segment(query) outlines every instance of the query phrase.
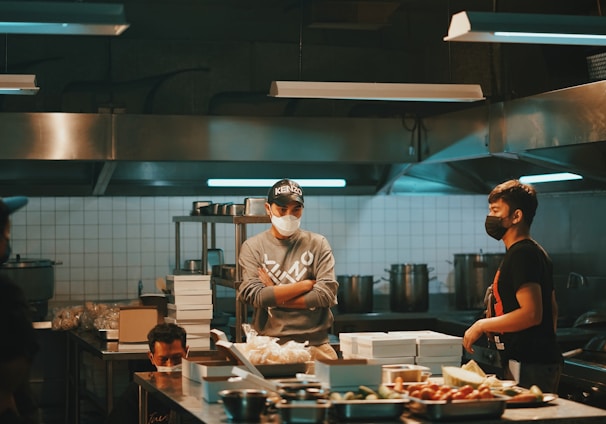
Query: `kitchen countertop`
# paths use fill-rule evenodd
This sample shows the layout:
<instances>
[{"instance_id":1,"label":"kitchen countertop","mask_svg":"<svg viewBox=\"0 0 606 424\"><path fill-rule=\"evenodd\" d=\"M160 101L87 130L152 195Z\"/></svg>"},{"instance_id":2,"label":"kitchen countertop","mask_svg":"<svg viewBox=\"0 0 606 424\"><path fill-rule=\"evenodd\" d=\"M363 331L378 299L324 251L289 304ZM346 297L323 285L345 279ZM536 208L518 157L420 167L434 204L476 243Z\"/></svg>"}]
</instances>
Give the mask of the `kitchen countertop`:
<instances>
[{"instance_id":1,"label":"kitchen countertop","mask_svg":"<svg viewBox=\"0 0 606 424\"><path fill-rule=\"evenodd\" d=\"M148 372L144 373L135 373L134 380L144 391L157 394L170 403L175 410L191 414L197 422L209 424L223 424L228 421L221 404L210 404L203 400L201 393L201 384L182 377L180 373L169 373ZM506 409L504 413L500 419L477 419L465 421L481 424L496 424L506 421L520 424L543 423L566 424L584 424L604 422L606 411L564 399L556 399L546 406L535 408L524 408ZM433 422L411 415L407 412L394 422L409 424L424 424ZM261 422L270 423L280 423L279 416L272 415L263 418Z\"/></svg>"}]
</instances>

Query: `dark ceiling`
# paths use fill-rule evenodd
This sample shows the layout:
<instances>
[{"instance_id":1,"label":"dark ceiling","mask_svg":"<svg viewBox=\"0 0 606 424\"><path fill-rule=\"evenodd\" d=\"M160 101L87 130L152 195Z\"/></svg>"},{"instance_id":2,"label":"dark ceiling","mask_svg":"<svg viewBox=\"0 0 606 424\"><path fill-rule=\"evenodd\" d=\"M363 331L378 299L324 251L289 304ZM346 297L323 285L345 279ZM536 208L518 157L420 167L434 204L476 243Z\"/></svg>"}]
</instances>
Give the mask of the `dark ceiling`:
<instances>
[{"instance_id":1,"label":"dark ceiling","mask_svg":"<svg viewBox=\"0 0 606 424\"><path fill-rule=\"evenodd\" d=\"M122 2L131 27L119 37L5 35L0 47L6 73L36 73L41 90L36 96L3 96L0 100L0 112L86 112L113 111L144 114L391 117L412 114L423 116L454 110L463 107L454 105L370 101L290 100L267 98L271 80L451 83L479 83L490 101L501 101L588 82L585 57L592 49L585 47L448 43L443 41L452 14L464 10L595 15L600 13L599 1L525 0L490 1L486 0L387 0L383 1L313 0L127 0Z\"/></svg>"},{"instance_id":2,"label":"dark ceiling","mask_svg":"<svg viewBox=\"0 0 606 424\"><path fill-rule=\"evenodd\" d=\"M491 137L485 112L475 113L472 107L499 112L502 103L589 82L586 56L603 51L592 47L520 44L444 43L451 16L460 10L558 14L601 15L601 0L366 0L122 0L130 28L118 37L93 36L5 35L0 47L3 72L36 74L40 91L36 96L0 96L0 112L5 114L0 131L0 189L5 194L58 195L193 195L234 194L210 189L203 182L210 177L258 176L282 178L333 177L337 174L348 179L347 195L403 192L485 193L495 181L519 176L518 168L491 156L495 151L481 138L474 138L474 122L478 122L482 136ZM487 102L464 104L269 98L267 94L272 80L481 84ZM408 148L432 119L445 135L443 146L464 144L470 134L483 159L425 166L424 160L437 152L416 150L407 157ZM436 118L470 111L474 117L458 138ZM80 131L80 115L94 114L101 131ZM51 111L69 113L73 127L64 122L64 132L56 130ZM590 141L578 125L566 134L571 140ZM99 155L77 155L84 146L97 146L92 140L100 141ZM290 118L306 118L287 124L297 128L285 138L279 127ZM355 118L363 130L348 124L334 129L336 119ZM228 141L222 133L207 134L196 130L218 126L232 137ZM239 161L230 160L231 152L246 153L245 145L254 153ZM583 108L574 123L596 122ZM606 186L606 177L600 170L594 184L582 189ZM44 156L51 146L61 148L64 156ZM160 152L152 160L137 157L137 152ZM136 153L124 160L120 155L125 146ZM182 156L166 159L172 145ZM120 123L126 122L131 132L119 133ZM193 157L203 147L214 153ZM24 131L9 123L16 119L23 124ZM558 169L568 167L568 161L559 161ZM325 128L321 134L307 129ZM473 166L475 172L460 174ZM73 135L66 144L66 131ZM285 154L272 162L272 155ZM161 115L178 119L157 119Z\"/></svg>"}]
</instances>

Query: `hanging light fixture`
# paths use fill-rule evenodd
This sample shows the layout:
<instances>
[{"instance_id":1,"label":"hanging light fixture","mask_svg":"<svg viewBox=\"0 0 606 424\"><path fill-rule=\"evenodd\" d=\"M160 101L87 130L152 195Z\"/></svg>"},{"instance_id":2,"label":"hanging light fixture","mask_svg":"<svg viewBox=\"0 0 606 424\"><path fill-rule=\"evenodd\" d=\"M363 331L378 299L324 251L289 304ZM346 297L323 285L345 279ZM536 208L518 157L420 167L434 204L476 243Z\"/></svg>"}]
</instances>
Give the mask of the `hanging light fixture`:
<instances>
[{"instance_id":1,"label":"hanging light fixture","mask_svg":"<svg viewBox=\"0 0 606 424\"><path fill-rule=\"evenodd\" d=\"M299 81L272 81L269 96L275 97L362 100L409 101L430 102L473 102L485 99L480 85L476 84L424 84L402 83L372 83L350 82L321 82Z\"/></svg>"},{"instance_id":2,"label":"hanging light fixture","mask_svg":"<svg viewBox=\"0 0 606 424\"><path fill-rule=\"evenodd\" d=\"M124 7L120 4L71 2L6 1L1 1L0 6L0 33L23 34L83 35L109 35L114 36L119 35L130 26L125 20Z\"/></svg>"},{"instance_id":3,"label":"hanging light fixture","mask_svg":"<svg viewBox=\"0 0 606 424\"><path fill-rule=\"evenodd\" d=\"M561 15L529 14L463 11L453 15L445 41L478 42L513 43L555 44L568 45L606 45L606 17L596 16Z\"/></svg>"},{"instance_id":4,"label":"hanging light fixture","mask_svg":"<svg viewBox=\"0 0 606 424\"><path fill-rule=\"evenodd\" d=\"M15 95L34 95L38 93L39 89L36 84L36 75L31 74L27 75L11 74L0 74L0 94Z\"/></svg>"}]
</instances>

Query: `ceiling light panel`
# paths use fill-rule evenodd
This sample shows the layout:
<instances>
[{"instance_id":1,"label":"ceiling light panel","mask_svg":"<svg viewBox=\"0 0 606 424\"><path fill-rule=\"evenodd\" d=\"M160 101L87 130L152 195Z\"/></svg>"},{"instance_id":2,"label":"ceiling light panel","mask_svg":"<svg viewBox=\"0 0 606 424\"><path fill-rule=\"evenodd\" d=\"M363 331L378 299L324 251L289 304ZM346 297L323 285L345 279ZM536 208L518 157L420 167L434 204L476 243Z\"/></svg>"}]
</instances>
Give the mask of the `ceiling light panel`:
<instances>
[{"instance_id":1,"label":"ceiling light panel","mask_svg":"<svg viewBox=\"0 0 606 424\"><path fill-rule=\"evenodd\" d=\"M124 7L120 4L98 3L68 2L3 1L0 4L0 33L23 34L81 35L119 35L130 26L125 20Z\"/></svg>"},{"instance_id":2,"label":"ceiling light panel","mask_svg":"<svg viewBox=\"0 0 606 424\"><path fill-rule=\"evenodd\" d=\"M36 84L36 75L31 74L27 75L13 74L0 74L0 94L11 95L33 95L38 93L39 89Z\"/></svg>"},{"instance_id":3,"label":"ceiling light panel","mask_svg":"<svg viewBox=\"0 0 606 424\"><path fill-rule=\"evenodd\" d=\"M404 101L435 102L472 102L486 99L479 84L422 84L378 83L344 82L279 81L272 81L269 95L273 97L360 100Z\"/></svg>"},{"instance_id":4,"label":"ceiling light panel","mask_svg":"<svg viewBox=\"0 0 606 424\"><path fill-rule=\"evenodd\" d=\"M528 14L485 12L463 11L452 16L449 28L448 35L444 37L444 41L478 42L550 44L571 45L606 45L606 17L596 16L562 15Z\"/></svg>"}]
</instances>

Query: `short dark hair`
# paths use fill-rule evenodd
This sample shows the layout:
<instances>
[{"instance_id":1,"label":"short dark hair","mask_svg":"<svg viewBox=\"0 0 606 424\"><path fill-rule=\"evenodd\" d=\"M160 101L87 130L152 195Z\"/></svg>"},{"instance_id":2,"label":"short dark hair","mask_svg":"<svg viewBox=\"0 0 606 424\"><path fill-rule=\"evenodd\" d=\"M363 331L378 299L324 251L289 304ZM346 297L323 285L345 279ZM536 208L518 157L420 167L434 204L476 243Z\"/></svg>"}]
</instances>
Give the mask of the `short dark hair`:
<instances>
[{"instance_id":1,"label":"short dark hair","mask_svg":"<svg viewBox=\"0 0 606 424\"><path fill-rule=\"evenodd\" d=\"M538 205L537 195L535 189L530 185L522 183L518 179L513 179L498 185L492 190L488 197L488 204L494 203L500 199L510 207L510 213L519 208L523 213L523 218L530 228L535 216Z\"/></svg>"},{"instance_id":2,"label":"short dark hair","mask_svg":"<svg viewBox=\"0 0 606 424\"><path fill-rule=\"evenodd\" d=\"M186 331L181 327L172 323L161 323L152 328L147 335L150 352L155 353L155 342L160 342L170 344L179 339L184 350L186 347Z\"/></svg>"}]
</instances>

